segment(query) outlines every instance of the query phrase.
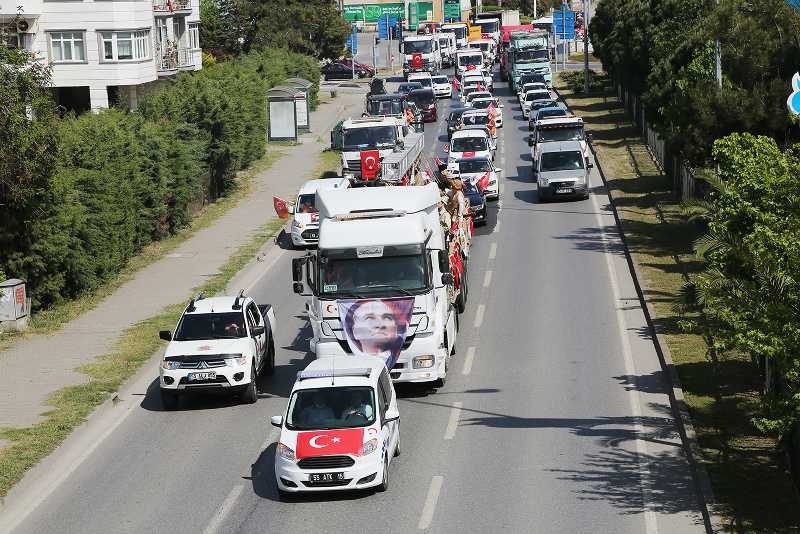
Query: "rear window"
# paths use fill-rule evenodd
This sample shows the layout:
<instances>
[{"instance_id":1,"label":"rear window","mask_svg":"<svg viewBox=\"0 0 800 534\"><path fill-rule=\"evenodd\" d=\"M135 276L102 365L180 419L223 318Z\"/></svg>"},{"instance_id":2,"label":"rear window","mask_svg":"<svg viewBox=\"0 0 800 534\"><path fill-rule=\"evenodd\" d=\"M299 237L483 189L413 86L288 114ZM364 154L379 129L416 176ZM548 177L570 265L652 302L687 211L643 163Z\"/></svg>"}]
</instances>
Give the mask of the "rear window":
<instances>
[{"instance_id":1,"label":"rear window","mask_svg":"<svg viewBox=\"0 0 800 534\"><path fill-rule=\"evenodd\" d=\"M466 152L471 151L475 152L488 150L487 138L481 136L477 136L473 137L466 137L454 139L451 147L451 151L456 152Z\"/></svg>"},{"instance_id":2,"label":"rear window","mask_svg":"<svg viewBox=\"0 0 800 534\"><path fill-rule=\"evenodd\" d=\"M410 100L420 107L427 107L434 103L436 99L434 93L431 91L424 91L420 90L409 93L408 98Z\"/></svg>"},{"instance_id":3,"label":"rear window","mask_svg":"<svg viewBox=\"0 0 800 534\"><path fill-rule=\"evenodd\" d=\"M432 88L432 82L431 78L422 78L414 79L413 81L420 84L424 88Z\"/></svg>"},{"instance_id":4,"label":"rear window","mask_svg":"<svg viewBox=\"0 0 800 534\"><path fill-rule=\"evenodd\" d=\"M526 93L526 101L531 102L529 101L544 99L550 99L551 95L547 92L542 91L540 92L536 92Z\"/></svg>"},{"instance_id":5,"label":"rear window","mask_svg":"<svg viewBox=\"0 0 800 534\"><path fill-rule=\"evenodd\" d=\"M436 76L432 78L434 82L434 83L441 84L449 84L449 79L445 76Z\"/></svg>"}]
</instances>

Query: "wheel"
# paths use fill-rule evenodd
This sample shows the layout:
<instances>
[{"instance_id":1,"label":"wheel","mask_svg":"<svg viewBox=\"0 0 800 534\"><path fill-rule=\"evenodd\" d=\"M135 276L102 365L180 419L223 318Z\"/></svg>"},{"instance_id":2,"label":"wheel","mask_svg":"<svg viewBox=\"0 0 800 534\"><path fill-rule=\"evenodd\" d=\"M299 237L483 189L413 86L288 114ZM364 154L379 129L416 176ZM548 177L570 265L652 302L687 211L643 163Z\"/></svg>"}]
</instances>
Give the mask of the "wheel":
<instances>
[{"instance_id":1,"label":"wheel","mask_svg":"<svg viewBox=\"0 0 800 534\"><path fill-rule=\"evenodd\" d=\"M380 492L384 492L388 490L389 486L389 477L388 462L388 458L384 460L384 468L383 473L382 480L381 484L376 487L376 491Z\"/></svg>"},{"instance_id":2,"label":"wheel","mask_svg":"<svg viewBox=\"0 0 800 534\"><path fill-rule=\"evenodd\" d=\"M178 408L179 402L179 397L178 393L170 390L160 389L161 398L161 402L163 409L168 410L174 410Z\"/></svg>"},{"instance_id":3,"label":"wheel","mask_svg":"<svg viewBox=\"0 0 800 534\"><path fill-rule=\"evenodd\" d=\"M252 404L256 402L257 398L257 375L254 363L251 370L251 380L244 390L241 395L241 401L247 404Z\"/></svg>"},{"instance_id":4,"label":"wheel","mask_svg":"<svg viewBox=\"0 0 800 534\"><path fill-rule=\"evenodd\" d=\"M396 457L400 456L401 452L400 443L399 430L399 426L398 428L398 438L393 456L394 457Z\"/></svg>"},{"instance_id":5,"label":"wheel","mask_svg":"<svg viewBox=\"0 0 800 534\"><path fill-rule=\"evenodd\" d=\"M267 354L267 359L266 366L263 370L263 374L270 376L274 374L275 370L275 354L274 343L271 338L268 345Z\"/></svg>"}]
</instances>

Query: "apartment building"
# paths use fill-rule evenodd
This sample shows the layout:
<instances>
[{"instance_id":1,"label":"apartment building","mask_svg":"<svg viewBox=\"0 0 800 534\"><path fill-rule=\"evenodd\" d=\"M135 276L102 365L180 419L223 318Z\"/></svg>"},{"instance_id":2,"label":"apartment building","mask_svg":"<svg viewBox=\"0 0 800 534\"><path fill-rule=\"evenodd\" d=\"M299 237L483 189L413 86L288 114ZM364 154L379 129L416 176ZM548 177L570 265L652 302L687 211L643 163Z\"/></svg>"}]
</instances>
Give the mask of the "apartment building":
<instances>
[{"instance_id":1,"label":"apartment building","mask_svg":"<svg viewBox=\"0 0 800 534\"><path fill-rule=\"evenodd\" d=\"M0 0L0 33L9 45L24 48L34 53L38 61L48 62L52 67L52 81L55 100L69 110L103 109L114 103L125 103L135 109L140 94L150 86L183 70L198 70L203 66L199 37L199 0Z\"/></svg>"}]
</instances>

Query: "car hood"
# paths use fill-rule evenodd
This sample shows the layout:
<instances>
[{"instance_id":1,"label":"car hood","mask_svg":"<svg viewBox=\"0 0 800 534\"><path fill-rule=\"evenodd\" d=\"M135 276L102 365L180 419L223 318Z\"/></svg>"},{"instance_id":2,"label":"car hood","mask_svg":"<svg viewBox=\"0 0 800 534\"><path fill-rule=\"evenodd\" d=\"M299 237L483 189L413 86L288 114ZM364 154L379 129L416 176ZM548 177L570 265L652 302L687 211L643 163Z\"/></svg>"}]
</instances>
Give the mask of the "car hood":
<instances>
[{"instance_id":1,"label":"car hood","mask_svg":"<svg viewBox=\"0 0 800 534\"><path fill-rule=\"evenodd\" d=\"M213 356L221 354L235 354L233 353L246 354L252 352L251 339L246 338L197 340L189 341L171 341L169 344L165 353L165 358L174 358L184 356Z\"/></svg>"},{"instance_id":2,"label":"car hood","mask_svg":"<svg viewBox=\"0 0 800 534\"><path fill-rule=\"evenodd\" d=\"M550 181L583 181L586 175L584 171L568 170L563 171L552 171L540 172L538 178L541 179L546 179Z\"/></svg>"}]
</instances>

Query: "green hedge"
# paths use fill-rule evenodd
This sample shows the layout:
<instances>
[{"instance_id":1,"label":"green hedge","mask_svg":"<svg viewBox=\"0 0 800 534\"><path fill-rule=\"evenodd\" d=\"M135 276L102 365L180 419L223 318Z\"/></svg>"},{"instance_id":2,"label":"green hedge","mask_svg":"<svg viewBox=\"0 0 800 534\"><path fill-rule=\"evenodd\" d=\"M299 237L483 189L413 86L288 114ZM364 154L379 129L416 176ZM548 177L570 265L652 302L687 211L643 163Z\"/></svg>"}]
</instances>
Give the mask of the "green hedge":
<instances>
[{"instance_id":1,"label":"green hedge","mask_svg":"<svg viewBox=\"0 0 800 534\"><path fill-rule=\"evenodd\" d=\"M234 185L236 173L264 155L266 141L266 90L288 77L301 76L315 83L311 105L315 105L320 72L314 59L282 50L266 50L241 58L218 63L200 71L183 74L146 96L135 113L115 109L64 118L56 126L58 163L41 190L37 191L35 206L26 206L25 225L0 222L0 271L26 280L36 309L89 292L117 274L143 246L174 233L189 222L189 204L193 199L210 193L213 198L226 194ZM204 191L205 176L210 176L211 192Z\"/></svg>"}]
</instances>

